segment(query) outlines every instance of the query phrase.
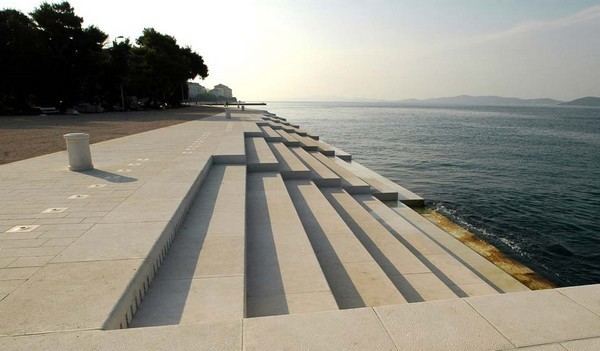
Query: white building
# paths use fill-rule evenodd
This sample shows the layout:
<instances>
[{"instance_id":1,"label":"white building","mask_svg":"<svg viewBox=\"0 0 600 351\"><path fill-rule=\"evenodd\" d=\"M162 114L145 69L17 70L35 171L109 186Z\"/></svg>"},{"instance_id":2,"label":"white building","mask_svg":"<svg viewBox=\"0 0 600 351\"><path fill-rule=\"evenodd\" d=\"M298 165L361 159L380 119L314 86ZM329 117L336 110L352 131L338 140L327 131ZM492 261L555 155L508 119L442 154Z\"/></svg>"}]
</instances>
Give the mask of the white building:
<instances>
[{"instance_id":1,"label":"white building","mask_svg":"<svg viewBox=\"0 0 600 351\"><path fill-rule=\"evenodd\" d=\"M207 89L198 83L194 82L187 82L188 90L188 99L193 100L199 98L201 94L202 95L207 93Z\"/></svg>"},{"instance_id":2,"label":"white building","mask_svg":"<svg viewBox=\"0 0 600 351\"><path fill-rule=\"evenodd\" d=\"M210 92L210 93L218 97L231 98L233 97L232 91L233 90L228 87L222 84L217 84Z\"/></svg>"}]
</instances>

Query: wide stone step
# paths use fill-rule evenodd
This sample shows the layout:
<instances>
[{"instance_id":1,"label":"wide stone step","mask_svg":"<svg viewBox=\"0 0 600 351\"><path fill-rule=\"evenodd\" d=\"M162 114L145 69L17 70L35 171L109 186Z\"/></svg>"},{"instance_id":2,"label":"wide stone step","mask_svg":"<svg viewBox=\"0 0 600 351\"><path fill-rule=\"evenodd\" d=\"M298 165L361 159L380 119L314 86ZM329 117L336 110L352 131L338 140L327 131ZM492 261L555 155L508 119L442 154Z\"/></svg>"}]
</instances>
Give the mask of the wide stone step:
<instances>
[{"instance_id":1,"label":"wide stone step","mask_svg":"<svg viewBox=\"0 0 600 351\"><path fill-rule=\"evenodd\" d=\"M393 210L432 239L449 251L472 270L479 273L481 277L498 290L504 292L511 292L528 291L529 289L524 285L497 266L480 255L452 236L450 235L409 207L399 203Z\"/></svg>"},{"instance_id":2,"label":"wide stone step","mask_svg":"<svg viewBox=\"0 0 600 351\"><path fill-rule=\"evenodd\" d=\"M271 127L271 128L276 130L278 129L282 129L282 127L281 125L270 120L262 120L264 121L259 121L255 123L260 127L266 126Z\"/></svg>"},{"instance_id":3,"label":"wide stone step","mask_svg":"<svg viewBox=\"0 0 600 351\"><path fill-rule=\"evenodd\" d=\"M355 161L348 162L340 159L335 160L337 165L346 169L351 172L370 185L373 190L373 195L381 200L388 201L395 201L397 200L407 205L415 207L420 207L424 206L424 199L420 196L386 178Z\"/></svg>"},{"instance_id":4,"label":"wide stone step","mask_svg":"<svg viewBox=\"0 0 600 351\"><path fill-rule=\"evenodd\" d=\"M346 223L395 285L407 301L415 302L451 298L458 296L450 288L405 246L395 237L349 194L344 190L332 188L323 188L323 193Z\"/></svg>"},{"instance_id":5,"label":"wide stone step","mask_svg":"<svg viewBox=\"0 0 600 351\"><path fill-rule=\"evenodd\" d=\"M212 156L215 163L226 164L246 164L245 142L244 137L241 133L226 133L220 137L220 141ZM236 122L228 122L226 129L228 131L232 130Z\"/></svg>"},{"instance_id":6,"label":"wide stone step","mask_svg":"<svg viewBox=\"0 0 600 351\"><path fill-rule=\"evenodd\" d=\"M274 173L252 173L248 175L247 194L247 290L246 309L248 317L330 310L338 308L317 259L280 174Z\"/></svg>"},{"instance_id":7,"label":"wide stone step","mask_svg":"<svg viewBox=\"0 0 600 351\"><path fill-rule=\"evenodd\" d=\"M300 142L301 147L308 151L316 151L320 148L318 142L308 137L297 135L299 134L289 134L293 137Z\"/></svg>"},{"instance_id":8,"label":"wide stone step","mask_svg":"<svg viewBox=\"0 0 600 351\"><path fill-rule=\"evenodd\" d=\"M277 133L272 127L268 126L264 126L260 127L263 133L265 140L271 142L279 142L283 140L283 139L280 134Z\"/></svg>"},{"instance_id":9,"label":"wide stone step","mask_svg":"<svg viewBox=\"0 0 600 351\"><path fill-rule=\"evenodd\" d=\"M244 317L245 225L245 193L246 167L242 165L213 165L197 194L181 228L177 233L168 254L134 318L130 326L136 327L236 320ZM237 213L233 217L229 213Z\"/></svg>"},{"instance_id":10,"label":"wide stone step","mask_svg":"<svg viewBox=\"0 0 600 351\"><path fill-rule=\"evenodd\" d=\"M264 138L260 137L253 138L245 138L248 171L252 172L263 171L273 171L278 169L279 165L275 156L272 152Z\"/></svg>"},{"instance_id":11,"label":"wide stone step","mask_svg":"<svg viewBox=\"0 0 600 351\"><path fill-rule=\"evenodd\" d=\"M318 149L318 151L327 156L336 156L336 149L332 146L322 141L317 141Z\"/></svg>"},{"instance_id":12,"label":"wide stone step","mask_svg":"<svg viewBox=\"0 0 600 351\"><path fill-rule=\"evenodd\" d=\"M292 132L299 135L303 136L307 136L308 134L308 132L302 129L296 128L294 128L294 130Z\"/></svg>"},{"instance_id":13,"label":"wide stone step","mask_svg":"<svg viewBox=\"0 0 600 351\"><path fill-rule=\"evenodd\" d=\"M283 139L284 144L291 147L296 146L300 146L300 141L295 138L290 134L284 130L280 129L277 129L276 132L280 134Z\"/></svg>"},{"instance_id":14,"label":"wide stone step","mask_svg":"<svg viewBox=\"0 0 600 351\"><path fill-rule=\"evenodd\" d=\"M352 160L352 155L349 153L339 148L329 144L326 145L328 145L332 148L333 148L335 152L335 156L346 162L351 162ZM323 142L322 139L321 142Z\"/></svg>"},{"instance_id":15,"label":"wide stone step","mask_svg":"<svg viewBox=\"0 0 600 351\"><path fill-rule=\"evenodd\" d=\"M295 180L286 182L288 190L311 242L329 284L340 308L351 308L404 303L406 301L373 258L367 251L313 182L308 180Z\"/></svg>"},{"instance_id":16,"label":"wide stone step","mask_svg":"<svg viewBox=\"0 0 600 351\"><path fill-rule=\"evenodd\" d=\"M299 147L295 147L290 149L294 152L311 171L311 178L316 185L323 187L337 187L341 186L341 178L313 156L312 154L303 149Z\"/></svg>"},{"instance_id":17,"label":"wide stone step","mask_svg":"<svg viewBox=\"0 0 600 351\"><path fill-rule=\"evenodd\" d=\"M297 130L296 128L289 125L282 125L282 129L287 132L290 133L295 133L296 129Z\"/></svg>"},{"instance_id":18,"label":"wide stone step","mask_svg":"<svg viewBox=\"0 0 600 351\"><path fill-rule=\"evenodd\" d=\"M366 193L370 193L371 191L370 185L358 177L353 173L345 168L336 163L335 157L328 157L318 152L310 153L318 160L334 172L341 178L342 186L347 191L352 194Z\"/></svg>"},{"instance_id":19,"label":"wide stone step","mask_svg":"<svg viewBox=\"0 0 600 351\"><path fill-rule=\"evenodd\" d=\"M442 276L447 285L461 297L494 294L499 293L481 278L442 247L382 202L371 195L358 195L354 198L360 203L391 232L420 259L428 263L432 270Z\"/></svg>"},{"instance_id":20,"label":"wide stone step","mask_svg":"<svg viewBox=\"0 0 600 351\"><path fill-rule=\"evenodd\" d=\"M281 142L268 143L280 164L279 170L284 180L285 179L289 179L310 178L311 172L298 158L288 147Z\"/></svg>"}]
</instances>

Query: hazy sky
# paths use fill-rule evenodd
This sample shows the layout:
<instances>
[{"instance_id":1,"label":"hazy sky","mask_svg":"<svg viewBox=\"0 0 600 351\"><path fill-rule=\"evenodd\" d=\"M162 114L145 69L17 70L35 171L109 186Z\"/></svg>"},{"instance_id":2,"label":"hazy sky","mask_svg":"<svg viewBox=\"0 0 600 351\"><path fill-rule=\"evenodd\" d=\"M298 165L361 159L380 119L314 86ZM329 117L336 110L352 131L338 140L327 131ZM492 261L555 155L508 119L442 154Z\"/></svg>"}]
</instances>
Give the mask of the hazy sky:
<instances>
[{"instance_id":1,"label":"hazy sky","mask_svg":"<svg viewBox=\"0 0 600 351\"><path fill-rule=\"evenodd\" d=\"M229 85L238 97L246 100L324 99L396 99L433 97L466 94L569 99L589 95L600 96L600 1L572 0L391 0L353 1L349 0L241 1L213 0L208 1L160 0L70 0L72 5L88 24L96 25L113 37L121 35L135 39L146 26L174 35L181 44L190 46L204 57L211 74L202 84L208 87L221 83ZM0 8L10 7L30 12L40 0L0 0Z\"/></svg>"}]
</instances>

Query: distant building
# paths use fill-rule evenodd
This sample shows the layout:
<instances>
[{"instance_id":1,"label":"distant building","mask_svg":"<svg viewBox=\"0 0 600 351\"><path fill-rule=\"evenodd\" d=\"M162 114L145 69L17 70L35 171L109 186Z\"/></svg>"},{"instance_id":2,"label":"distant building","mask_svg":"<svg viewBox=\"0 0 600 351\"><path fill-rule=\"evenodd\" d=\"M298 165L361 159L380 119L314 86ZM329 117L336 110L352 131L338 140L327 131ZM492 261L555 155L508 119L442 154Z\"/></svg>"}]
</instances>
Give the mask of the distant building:
<instances>
[{"instance_id":1,"label":"distant building","mask_svg":"<svg viewBox=\"0 0 600 351\"><path fill-rule=\"evenodd\" d=\"M211 94L218 97L222 97L230 99L233 97L232 91L233 90L228 87L222 84L217 84L210 92Z\"/></svg>"},{"instance_id":2,"label":"distant building","mask_svg":"<svg viewBox=\"0 0 600 351\"><path fill-rule=\"evenodd\" d=\"M206 94L207 93L207 89L198 83L192 82L187 82L188 90L188 99L192 100L197 99L202 95Z\"/></svg>"}]
</instances>

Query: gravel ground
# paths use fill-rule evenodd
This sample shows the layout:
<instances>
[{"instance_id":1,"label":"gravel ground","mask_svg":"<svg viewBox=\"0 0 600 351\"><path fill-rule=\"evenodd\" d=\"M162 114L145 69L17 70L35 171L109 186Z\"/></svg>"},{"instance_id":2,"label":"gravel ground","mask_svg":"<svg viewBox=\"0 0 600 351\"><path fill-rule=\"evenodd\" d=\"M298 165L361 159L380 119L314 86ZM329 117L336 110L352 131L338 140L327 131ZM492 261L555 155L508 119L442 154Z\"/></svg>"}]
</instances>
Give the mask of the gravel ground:
<instances>
[{"instance_id":1,"label":"gravel ground","mask_svg":"<svg viewBox=\"0 0 600 351\"><path fill-rule=\"evenodd\" d=\"M173 125L196 119L210 116L220 113L224 109L217 107L187 107L163 111L120 112L78 115L20 116L0 116L0 165L37 156L60 151L66 148L63 134L71 132L82 132L90 134L90 142L94 143Z\"/></svg>"}]
</instances>

